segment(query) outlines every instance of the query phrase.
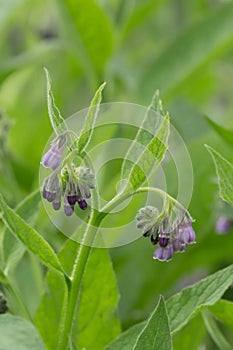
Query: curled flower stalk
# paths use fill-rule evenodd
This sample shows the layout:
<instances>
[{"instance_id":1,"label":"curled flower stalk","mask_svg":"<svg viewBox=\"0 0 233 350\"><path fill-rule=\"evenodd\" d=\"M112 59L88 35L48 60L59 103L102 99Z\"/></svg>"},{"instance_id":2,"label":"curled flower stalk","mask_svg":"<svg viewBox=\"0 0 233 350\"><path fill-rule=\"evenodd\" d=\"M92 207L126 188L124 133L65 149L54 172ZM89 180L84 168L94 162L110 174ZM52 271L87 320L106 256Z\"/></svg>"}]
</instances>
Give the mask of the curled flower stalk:
<instances>
[{"instance_id":1,"label":"curled flower stalk","mask_svg":"<svg viewBox=\"0 0 233 350\"><path fill-rule=\"evenodd\" d=\"M70 152L62 163L62 157L67 143L66 136L69 131L67 131L57 136L52 142L48 152L46 152L42 159L41 164L46 168L50 168L54 171L44 181L42 192L43 198L52 203L53 210L60 210L63 200L64 211L66 216L71 216L74 212L76 202L81 210L86 210L88 205L87 201L91 196L91 190L95 188L95 177L89 168L75 165L75 159L77 156L75 152Z\"/></svg>"},{"instance_id":2,"label":"curled flower stalk","mask_svg":"<svg viewBox=\"0 0 233 350\"><path fill-rule=\"evenodd\" d=\"M188 244L192 244L196 242L196 236L192 226L192 219L188 211L181 207L180 205L172 203L168 196L166 198L163 209L160 215L156 207L148 206L140 209L136 217L137 223L137 227L142 230L142 235L145 237L150 237L151 243L158 246L155 250L153 258L162 261L167 261L171 260L175 252L183 252ZM173 218L175 213L175 219Z\"/></svg>"}]
</instances>

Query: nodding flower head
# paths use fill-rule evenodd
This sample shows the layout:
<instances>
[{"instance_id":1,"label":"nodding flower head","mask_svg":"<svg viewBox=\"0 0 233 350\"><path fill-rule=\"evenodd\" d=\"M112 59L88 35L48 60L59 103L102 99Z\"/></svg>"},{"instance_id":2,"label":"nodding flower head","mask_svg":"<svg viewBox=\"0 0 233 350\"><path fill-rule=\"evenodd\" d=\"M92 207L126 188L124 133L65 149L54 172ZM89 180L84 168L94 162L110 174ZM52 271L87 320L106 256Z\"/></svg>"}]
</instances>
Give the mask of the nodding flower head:
<instances>
[{"instance_id":1,"label":"nodding flower head","mask_svg":"<svg viewBox=\"0 0 233 350\"><path fill-rule=\"evenodd\" d=\"M84 210L87 209L87 203L86 199L91 198L91 191L94 187L94 176L89 168L79 167L81 168L75 168L73 164L71 168L65 166L60 173L56 171L49 176L45 179L42 191L43 196L48 202L52 202L53 210L59 210L61 206L63 196L64 200L64 211L67 216L71 216L74 212L75 204L77 203L80 209ZM77 173L80 176L76 176Z\"/></svg>"},{"instance_id":2,"label":"nodding flower head","mask_svg":"<svg viewBox=\"0 0 233 350\"><path fill-rule=\"evenodd\" d=\"M140 209L136 217L137 221L137 227L142 229L142 235L145 237L150 237L151 243L154 245L158 245L154 252L153 258L162 261L167 261L171 260L175 252L183 252L188 244L196 243L196 236L194 231L192 227L192 220L188 212L184 210L179 210L179 213L175 220L174 219L172 223L171 215L163 214L158 214L158 210L152 206L148 206Z\"/></svg>"},{"instance_id":3,"label":"nodding flower head","mask_svg":"<svg viewBox=\"0 0 233 350\"><path fill-rule=\"evenodd\" d=\"M62 157L62 153L63 153L66 141L66 135L67 134L63 133L59 135L52 141L50 148L44 155L42 159L41 164L46 168L50 168L53 170L57 169L59 166L61 162Z\"/></svg>"}]
</instances>

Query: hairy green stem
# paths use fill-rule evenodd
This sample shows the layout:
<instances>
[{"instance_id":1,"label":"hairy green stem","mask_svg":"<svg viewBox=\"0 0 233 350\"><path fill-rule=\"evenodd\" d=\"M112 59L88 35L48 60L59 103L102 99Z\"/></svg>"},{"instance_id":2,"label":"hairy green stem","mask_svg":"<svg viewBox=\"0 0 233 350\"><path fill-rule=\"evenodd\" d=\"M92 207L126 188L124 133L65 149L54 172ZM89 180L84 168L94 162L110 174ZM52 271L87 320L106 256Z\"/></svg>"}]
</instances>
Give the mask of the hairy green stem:
<instances>
[{"instance_id":1,"label":"hairy green stem","mask_svg":"<svg viewBox=\"0 0 233 350\"><path fill-rule=\"evenodd\" d=\"M91 250L90 240L90 234L94 240L95 235L94 234L98 227L95 224L95 220L93 217L84 235L83 240L79 248L77 256L73 267L70 284L70 287L68 291L68 297L66 309L63 313L65 319L63 324L63 328L58 344L57 350L66 350L68 344L69 338L71 331L73 322L77 308L78 298L81 284L87 261ZM89 245L84 245L87 241Z\"/></svg>"},{"instance_id":2,"label":"hairy green stem","mask_svg":"<svg viewBox=\"0 0 233 350\"><path fill-rule=\"evenodd\" d=\"M92 248L92 243L95 238L95 234L101 221L99 217L99 212L93 209L92 209L88 224L86 229L81 243L79 246L77 254L72 270L71 276L69 280L66 280L68 289L67 294L64 299L60 324L60 332L58 342L57 350L66 350L70 339L70 335L72 328L73 322L77 308L80 289L81 284L88 258ZM97 208L99 207L99 203L97 191L95 189L92 193L92 205ZM92 170L92 165L90 160L87 156L85 160L87 166L89 166Z\"/></svg>"}]
</instances>

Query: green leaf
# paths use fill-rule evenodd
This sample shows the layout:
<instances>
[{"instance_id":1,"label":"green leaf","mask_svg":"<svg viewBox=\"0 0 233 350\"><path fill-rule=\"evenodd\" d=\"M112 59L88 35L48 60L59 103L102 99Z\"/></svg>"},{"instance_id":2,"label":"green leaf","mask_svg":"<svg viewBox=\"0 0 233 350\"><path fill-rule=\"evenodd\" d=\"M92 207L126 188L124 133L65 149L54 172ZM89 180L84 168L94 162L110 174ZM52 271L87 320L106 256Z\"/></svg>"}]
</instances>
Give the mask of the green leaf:
<instances>
[{"instance_id":1,"label":"green leaf","mask_svg":"<svg viewBox=\"0 0 233 350\"><path fill-rule=\"evenodd\" d=\"M100 104L102 99L102 92L106 84L105 81L99 88L96 92L94 97L91 103L86 117L84 126L82 130L81 131L77 146L80 153L86 148L91 138L95 124L96 119L98 115L99 107Z\"/></svg>"},{"instance_id":2,"label":"green leaf","mask_svg":"<svg viewBox=\"0 0 233 350\"><path fill-rule=\"evenodd\" d=\"M136 350L143 349L147 350L158 349L165 349L169 350L172 349L172 344L169 326L165 303L162 296L157 306L147 321L136 325L130 328L122 334L110 344L106 348L106 350L125 350L132 349Z\"/></svg>"},{"instance_id":3,"label":"green leaf","mask_svg":"<svg viewBox=\"0 0 233 350\"><path fill-rule=\"evenodd\" d=\"M156 349L165 350L172 350L172 344L167 314L166 307L163 297L161 297L158 305L151 315L147 321L145 326L142 331L139 335L135 344L132 350L142 350L140 349L149 350L158 350Z\"/></svg>"},{"instance_id":4,"label":"green leaf","mask_svg":"<svg viewBox=\"0 0 233 350\"><path fill-rule=\"evenodd\" d=\"M168 48L163 51L159 57L150 64L148 64L146 72L143 77L141 82L138 86L143 87L145 96L153 90L155 82L162 94L169 94L178 85L185 80L200 67L209 62L218 55L225 51L232 44L233 38L233 4L229 3L214 11L205 12L203 19L177 37L175 39Z\"/></svg>"},{"instance_id":5,"label":"green leaf","mask_svg":"<svg viewBox=\"0 0 233 350\"><path fill-rule=\"evenodd\" d=\"M98 73L102 71L112 51L112 43L113 41L111 24L105 13L97 2L93 0L68 0L65 2L60 0L59 4L61 8L61 12L62 20L65 21L65 30L68 31L70 46L74 48L86 71L87 75L90 70Z\"/></svg>"},{"instance_id":6,"label":"green leaf","mask_svg":"<svg viewBox=\"0 0 233 350\"><path fill-rule=\"evenodd\" d=\"M46 76L47 88L47 100L48 112L51 123L55 133L58 134L59 134L67 130L67 129L64 118L61 115L59 110L56 105L51 86L51 79L48 70L45 68L44 68Z\"/></svg>"},{"instance_id":7,"label":"green leaf","mask_svg":"<svg viewBox=\"0 0 233 350\"><path fill-rule=\"evenodd\" d=\"M227 160L219 153L209 146L205 145L210 154L211 155L215 165L216 172L218 177L220 196L223 200L227 201L229 204L233 205L233 165Z\"/></svg>"},{"instance_id":8,"label":"green leaf","mask_svg":"<svg viewBox=\"0 0 233 350\"><path fill-rule=\"evenodd\" d=\"M139 335L142 331L143 327L144 324L145 326L145 321L142 325L142 323L134 325L124 332L112 342L107 346L105 350L128 350L132 348L133 344L135 344Z\"/></svg>"},{"instance_id":9,"label":"green leaf","mask_svg":"<svg viewBox=\"0 0 233 350\"><path fill-rule=\"evenodd\" d=\"M59 330L59 323L61 318L62 312L62 303L67 300L67 287L64 279L60 274L55 271L50 270L47 275L46 280L46 285L47 287L45 292L36 311L34 319L35 324L42 337L47 348L51 350L56 349L58 340Z\"/></svg>"},{"instance_id":10,"label":"green leaf","mask_svg":"<svg viewBox=\"0 0 233 350\"><path fill-rule=\"evenodd\" d=\"M200 349L200 347L206 334L206 330L201 316L199 313L196 317L192 318L189 322L181 331L176 334L173 344L174 348L174 350L195 350ZM191 336L189 336L195 333L195 337Z\"/></svg>"},{"instance_id":11,"label":"green leaf","mask_svg":"<svg viewBox=\"0 0 233 350\"><path fill-rule=\"evenodd\" d=\"M81 348L101 350L113 339L120 333L120 323L117 314L117 305L119 297L114 274L110 259L107 251L103 249L93 249L90 254L83 278L81 291L77 291L77 296L79 300L78 308L75 317L73 326L71 339L73 344L77 349ZM36 314L35 321L38 328L44 341L51 350L56 349L59 332L59 323L61 318L62 306L62 302L65 297L66 285L59 275L53 271L49 271L47 279L48 289L43 297ZM79 248L79 244L72 240L68 240L62 249L59 255L60 259L67 274L70 275ZM51 300L55 300L54 304Z\"/></svg>"},{"instance_id":12,"label":"green leaf","mask_svg":"<svg viewBox=\"0 0 233 350\"><path fill-rule=\"evenodd\" d=\"M214 305L221 297L233 281L233 265L231 265L226 268L215 273L209 276L195 284L183 290L179 293L168 299L166 304L171 332L173 334L183 328L189 321L193 315L197 313L203 308L207 306ZM136 338L147 324L143 322L129 329L123 333L106 348L106 350L129 350L129 344L134 343ZM129 342L131 338L133 342Z\"/></svg>"},{"instance_id":13,"label":"green leaf","mask_svg":"<svg viewBox=\"0 0 233 350\"><path fill-rule=\"evenodd\" d=\"M134 141L129 148L126 154L122 165L121 174L121 178L124 179L128 178L129 174L132 169L132 162L129 160L135 159L135 162L140 156L141 152L141 147L138 147L138 144L141 144L146 147L153 138L153 136L157 133L160 126L161 118L164 114L162 107L162 102L159 97L159 91L157 90L154 95L152 99L151 103L147 109L145 116L143 120L142 124L137 133Z\"/></svg>"},{"instance_id":14,"label":"green leaf","mask_svg":"<svg viewBox=\"0 0 233 350\"><path fill-rule=\"evenodd\" d=\"M21 3L25 2L25 0L7 0L9 1L0 0L0 9L1 7L0 16L0 23L1 27L11 14L18 8Z\"/></svg>"},{"instance_id":15,"label":"green leaf","mask_svg":"<svg viewBox=\"0 0 233 350\"><path fill-rule=\"evenodd\" d=\"M118 291L116 285L116 280L107 250L94 248L91 253L87 263L82 285L79 304L76 317L76 323L73 329L73 341L77 346L78 350L83 348L90 349L101 350L113 339L120 334L120 323L117 308L119 297Z\"/></svg>"},{"instance_id":16,"label":"green leaf","mask_svg":"<svg viewBox=\"0 0 233 350\"><path fill-rule=\"evenodd\" d=\"M152 12L154 9L158 7L163 0L159 0L155 1L154 0L150 0L142 3L138 6L136 8L129 17L123 29L123 34L124 38L128 36L133 30L143 24L147 18Z\"/></svg>"},{"instance_id":17,"label":"green leaf","mask_svg":"<svg viewBox=\"0 0 233 350\"><path fill-rule=\"evenodd\" d=\"M171 331L172 333L176 332L182 328L183 326L187 324L193 314L199 311L204 307L215 304L221 297L228 287L232 284L233 280L233 265L231 265L226 268L217 272L195 284L192 286L185 289L179 293L172 297L167 301L167 309L170 322Z\"/></svg>"},{"instance_id":18,"label":"green leaf","mask_svg":"<svg viewBox=\"0 0 233 350\"><path fill-rule=\"evenodd\" d=\"M1 338L0 349L3 350L9 349L26 350L46 350L39 335L36 329L32 324L25 320L19 317L8 314L3 314L5 315L0 315L0 340Z\"/></svg>"},{"instance_id":19,"label":"green leaf","mask_svg":"<svg viewBox=\"0 0 233 350\"><path fill-rule=\"evenodd\" d=\"M208 310L203 310L202 313L202 315L204 322L209 334L219 349L224 350L232 350L232 347L225 338L221 331L220 330L210 311Z\"/></svg>"},{"instance_id":20,"label":"green leaf","mask_svg":"<svg viewBox=\"0 0 233 350\"><path fill-rule=\"evenodd\" d=\"M208 308L214 316L223 322L229 327L233 330L233 302L231 301L226 300L222 299L212 306L208 307Z\"/></svg>"},{"instance_id":21,"label":"green leaf","mask_svg":"<svg viewBox=\"0 0 233 350\"><path fill-rule=\"evenodd\" d=\"M233 144L233 131L227 129L219 125L212 120L206 116L205 117L205 118L209 124L219 135L221 137L232 146Z\"/></svg>"},{"instance_id":22,"label":"green leaf","mask_svg":"<svg viewBox=\"0 0 233 350\"><path fill-rule=\"evenodd\" d=\"M50 245L42 238L40 234L29 225L17 214L7 205L3 199L2 195L0 195L0 208L2 212L2 218L5 223L16 237L32 252L46 265L55 269L61 272L63 272L58 258Z\"/></svg>"},{"instance_id":23,"label":"green leaf","mask_svg":"<svg viewBox=\"0 0 233 350\"><path fill-rule=\"evenodd\" d=\"M34 65L37 63L42 64L46 58L47 59L49 55L56 53L58 55L63 54L64 50L60 42L55 40L48 43L38 43L32 48L17 55L4 60L0 61L0 82L2 83L9 75L18 70L33 64Z\"/></svg>"},{"instance_id":24,"label":"green leaf","mask_svg":"<svg viewBox=\"0 0 233 350\"><path fill-rule=\"evenodd\" d=\"M163 158L167 150L167 144L169 133L169 116L170 115L166 114L163 119L161 124L159 130L156 135L152 137L150 141L142 152L139 156L132 168L129 174L129 182L135 190L142 185L146 180L152 170L159 165ZM137 138L141 138L145 136L148 137L148 133L144 133L140 132Z\"/></svg>"}]
</instances>

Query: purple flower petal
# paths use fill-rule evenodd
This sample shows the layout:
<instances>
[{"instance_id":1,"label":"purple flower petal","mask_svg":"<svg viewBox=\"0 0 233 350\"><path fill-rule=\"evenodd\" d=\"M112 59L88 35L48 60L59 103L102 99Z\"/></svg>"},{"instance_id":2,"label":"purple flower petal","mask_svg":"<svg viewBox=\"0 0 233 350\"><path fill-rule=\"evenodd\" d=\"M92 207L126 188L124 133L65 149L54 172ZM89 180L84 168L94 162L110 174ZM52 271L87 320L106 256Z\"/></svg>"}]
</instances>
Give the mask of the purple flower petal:
<instances>
[{"instance_id":1,"label":"purple flower petal","mask_svg":"<svg viewBox=\"0 0 233 350\"><path fill-rule=\"evenodd\" d=\"M43 157L41 163L45 168L52 168L50 169L55 170L60 165L62 157L59 153L56 153L54 152L50 149Z\"/></svg>"},{"instance_id":2,"label":"purple flower petal","mask_svg":"<svg viewBox=\"0 0 233 350\"><path fill-rule=\"evenodd\" d=\"M187 223L183 223L179 226L178 237L180 244L192 244L196 242L196 236L194 230L193 230L191 222L185 222Z\"/></svg>"},{"instance_id":3,"label":"purple flower petal","mask_svg":"<svg viewBox=\"0 0 233 350\"><path fill-rule=\"evenodd\" d=\"M67 200L70 205L74 205L76 202L77 198L76 194L68 194L67 199Z\"/></svg>"},{"instance_id":4,"label":"purple flower petal","mask_svg":"<svg viewBox=\"0 0 233 350\"><path fill-rule=\"evenodd\" d=\"M68 203L64 205L64 211L66 215L67 216L71 216L72 215L74 211L74 207L70 205Z\"/></svg>"},{"instance_id":5,"label":"purple flower petal","mask_svg":"<svg viewBox=\"0 0 233 350\"><path fill-rule=\"evenodd\" d=\"M159 243L160 247L166 247L168 245L169 239L168 237L159 237Z\"/></svg>"},{"instance_id":6,"label":"purple flower petal","mask_svg":"<svg viewBox=\"0 0 233 350\"><path fill-rule=\"evenodd\" d=\"M46 191L46 198L48 201L49 202L53 202L56 197L56 192Z\"/></svg>"},{"instance_id":7,"label":"purple flower petal","mask_svg":"<svg viewBox=\"0 0 233 350\"><path fill-rule=\"evenodd\" d=\"M85 210L87 207L87 201L86 203L85 199L80 199L78 200L78 204L80 208L80 209Z\"/></svg>"},{"instance_id":8,"label":"purple flower petal","mask_svg":"<svg viewBox=\"0 0 233 350\"><path fill-rule=\"evenodd\" d=\"M178 238L174 238L176 239L173 239L172 243L174 252L183 252L185 250L186 246L186 244L181 244L181 243Z\"/></svg>"},{"instance_id":9,"label":"purple flower petal","mask_svg":"<svg viewBox=\"0 0 233 350\"><path fill-rule=\"evenodd\" d=\"M172 245L169 245L165 247L160 247L160 246L155 250L153 258L158 260L161 261L168 261L172 259L173 253L173 249Z\"/></svg>"},{"instance_id":10,"label":"purple flower petal","mask_svg":"<svg viewBox=\"0 0 233 350\"><path fill-rule=\"evenodd\" d=\"M53 201L52 204L54 210L59 210L61 206L61 201Z\"/></svg>"}]
</instances>

